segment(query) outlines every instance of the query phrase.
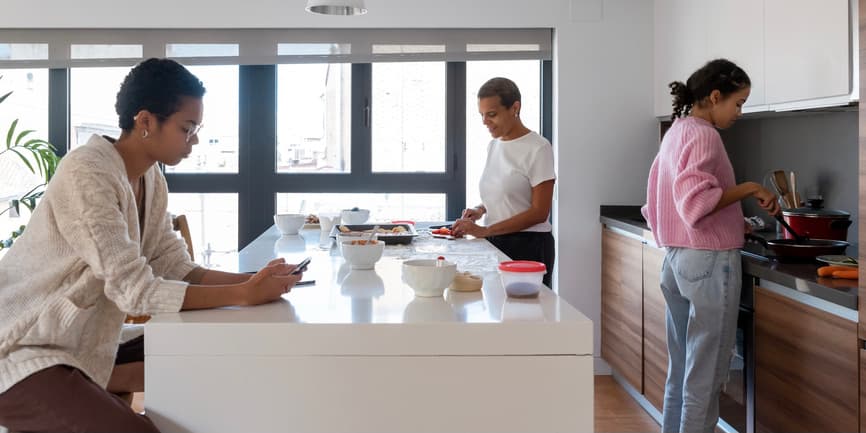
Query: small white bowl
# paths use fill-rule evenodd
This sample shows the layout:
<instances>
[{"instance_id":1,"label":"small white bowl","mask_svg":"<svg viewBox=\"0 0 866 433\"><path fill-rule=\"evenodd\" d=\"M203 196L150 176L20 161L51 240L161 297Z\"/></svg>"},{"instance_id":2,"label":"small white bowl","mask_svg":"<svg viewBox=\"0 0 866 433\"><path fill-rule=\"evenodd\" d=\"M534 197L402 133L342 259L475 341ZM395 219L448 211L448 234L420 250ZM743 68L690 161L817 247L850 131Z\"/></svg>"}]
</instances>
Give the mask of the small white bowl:
<instances>
[{"instance_id":1,"label":"small white bowl","mask_svg":"<svg viewBox=\"0 0 866 433\"><path fill-rule=\"evenodd\" d=\"M302 214L275 214L273 218L275 224L282 235L297 235L300 228L304 225L306 216Z\"/></svg>"},{"instance_id":2,"label":"small white bowl","mask_svg":"<svg viewBox=\"0 0 866 433\"><path fill-rule=\"evenodd\" d=\"M404 261L402 267L402 280L414 290L416 296L425 297L431 297L442 296L445 290L452 282L456 273L456 264L445 260L425 259L418 259Z\"/></svg>"},{"instance_id":3,"label":"small white bowl","mask_svg":"<svg viewBox=\"0 0 866 433\"><path fill-rule=\"evenodd\" d=\"M340 250L343 257L352 269L373 269L376 263L381 257L383 253L385 245L383 241L374 241L365 245L356 244L352 246L352 239L341 242Z\"/></svg>"},{"instance_id":4,"label":"small white bowl","mask_svg":"<svg viewBox=\"0 0 866 433\"><path fill-rule=\"evenodd\" d=\"M358 210L342 210L340 215L342 224L355 225L364 224L368 220L370 212L368 209L360 209Z\"/></svg>"}]
</instances>

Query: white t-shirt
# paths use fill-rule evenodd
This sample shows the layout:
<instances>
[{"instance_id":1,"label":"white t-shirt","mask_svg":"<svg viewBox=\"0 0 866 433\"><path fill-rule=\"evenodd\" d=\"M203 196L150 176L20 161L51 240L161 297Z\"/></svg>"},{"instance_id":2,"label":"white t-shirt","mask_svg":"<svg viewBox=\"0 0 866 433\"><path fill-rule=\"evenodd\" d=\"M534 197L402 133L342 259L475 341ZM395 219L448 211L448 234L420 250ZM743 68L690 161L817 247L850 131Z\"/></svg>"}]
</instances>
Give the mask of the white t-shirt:
<instances>
[{"instance_id":1,"label":"white t-shirt","mask_svg":"<svg viewBox=\"0 0 866 433\"><path fill-rule=\"evenodd\" d=\"M541 183L555 178L552 146L546 139L535 132L531 132L521 137L510 141L495 139L490 142L486 164L480 180L480 196L486 209L485 224L490 225L500 222L529 209L531 205L531 189ZM550 223L546 221L524 229L523 231L546 232L552 231Z\"/></svg>"}]
</instances>

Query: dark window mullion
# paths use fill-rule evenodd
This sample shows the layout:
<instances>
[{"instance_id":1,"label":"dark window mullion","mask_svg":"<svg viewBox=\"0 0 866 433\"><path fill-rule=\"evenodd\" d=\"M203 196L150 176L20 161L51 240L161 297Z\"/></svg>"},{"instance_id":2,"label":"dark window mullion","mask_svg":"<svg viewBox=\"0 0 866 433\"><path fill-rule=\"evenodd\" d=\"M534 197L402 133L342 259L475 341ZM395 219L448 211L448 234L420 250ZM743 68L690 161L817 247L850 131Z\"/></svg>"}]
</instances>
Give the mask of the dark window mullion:
<instances>
[{"instance_id":1,"label":"dark window mullion","mask_svg":"<svg viewBox=\"0 0 866 433\"><path fill-rule=\"evenodd\" d=\"M544 60L540 62L541 64L540 76L541 84L541 117L540 121L541 129L539 133L552 143L553 142L552 135L553 130L552 123L553 118L552 114L553 90L553 68L552 61L548 60Z\"/></svg>"},{"instance_id":2,"label":"dark window mullion","mask_svg":"<svg viewBox=\"0 0 866 433\"><path fill-rule=\"evenodd\" d=\"M351 107L351 177L361 184L372 176L372 159L373 155L372 144L372 116L376 115L372 110L372 64L368 63L352 64Z\"/></svg>"},{"instance_id":3,"label":"dark window mullion","mask_svg":"<svg viewBox=\"0 0 866 433\"><path fill-rule=\"evenodd\" d=\"M450 220L459 218L466 203L466 106L465 102L466 94L466 62L448 62L447 66L446 83L447 90L446 110L447 114L446 119L446 159L449 163L446 170L450 175L451 183L446 191L446 218Z\"/></svg>"},{"instance_id":4,"label":"dark window mullion","mask_svg":"<svg viewBox=\"0 0 866 433\"><path fill-rule=\"evenodd\" d=\"M275 197L276 189L271 181L276 175L276 123L277 101L277 65L241 65L239 73L239 146L238 248L241 249L273 224L272 216L275 212Z\"/></svg>"},{"instance_id":5,"label":"dark window mullion","mask_svg":"<svg viewBox=\"0 0 866 433\"><path fill-rule=\"evenodd\" d=\"M70 71L68 68L49 68L48 87L48 140L56 149L57 156L63 157L69 151L70 125L69 77Z\"/></svg>"}]
</instances>

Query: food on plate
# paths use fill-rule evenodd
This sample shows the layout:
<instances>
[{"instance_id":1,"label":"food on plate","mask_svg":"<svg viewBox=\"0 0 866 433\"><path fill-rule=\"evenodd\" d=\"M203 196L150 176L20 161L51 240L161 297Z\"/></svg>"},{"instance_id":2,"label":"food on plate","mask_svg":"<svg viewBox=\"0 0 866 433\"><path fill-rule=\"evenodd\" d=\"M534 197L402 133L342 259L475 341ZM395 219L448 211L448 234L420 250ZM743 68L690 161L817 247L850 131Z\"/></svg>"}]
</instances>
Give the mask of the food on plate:
<instances>
[{"instance_id":1,"label":"food on plate","mask_svg":"<svg viewBox=\"0 0 866 433\"><path fill-rule=\"evenodd\" d=\"M846 279L858 279L858 275L859 273L858 269L853 269L849 270L843 270L835 271L831 274L833 278Z\"/></svg>"},{"instance_id":2,"label":"food on plate","mask_svg":"<svg viewBox=\"0 0 866 433\"><path fill-rule=\"evenodd\" d=\"M316 215L312 214L308 215L307 215L305 219L305 223L310 224L319 224L319 219Z\"/></svg>"},{"instance_id":3,"label":"food on plate","mask_svg":"<svg viewBox=\"0 0 866 433\"><path fill-rule=\"evenodd\" d=\"M338 226L339 231L343 233L348 233L352 231L347 227L343 225L339 225L341 226Z\"/></svg>"},{"instance_id":4,"label":"food on plate","mask_svg":"<svg viewBox=\"0 0 866 433\"><path fill-rule=\"evenodd\" d=\"M407 233L409 231L403 226L396 226L390 229L378 228L374 229L369 229L361 231L354 231L343 225L337 227L342 234L356 235L374 233L381 235L398 235Z\"/></svg>"},{"instance_id":5,"label":"food on plate","mask_svg":"<svg viewBox=\"0 0 866 433\"><path fill-rule=\"evenodd\" d=\"M833 273L837 271L857 271L857 267L845 266L825 266L817 268L817 275L821 277L828 277L833 276Z\"/></svg>"},{"instance_id":6,"label":"food on plate","mask_svg":"<svg viewBox=\"0 0 866 433\"><path fill-rule=\"evenodd\" d=\"M435 229L431 230L432 235L433 234L444 235L448 235L448 236L452 235L452 231L447 227L442 227Z\"/></svg>"},{"instance_id":7,"label":"food on plate","mask_svg":"<svg viewBox=\"0 0 866 433\"><path fill-rule=\"evenodd\" d=\"M369 240L364 239L360 240L353 240L351 241L351 245L374 245L378 244L378 240Z\"/></svg>"}]
</instances>

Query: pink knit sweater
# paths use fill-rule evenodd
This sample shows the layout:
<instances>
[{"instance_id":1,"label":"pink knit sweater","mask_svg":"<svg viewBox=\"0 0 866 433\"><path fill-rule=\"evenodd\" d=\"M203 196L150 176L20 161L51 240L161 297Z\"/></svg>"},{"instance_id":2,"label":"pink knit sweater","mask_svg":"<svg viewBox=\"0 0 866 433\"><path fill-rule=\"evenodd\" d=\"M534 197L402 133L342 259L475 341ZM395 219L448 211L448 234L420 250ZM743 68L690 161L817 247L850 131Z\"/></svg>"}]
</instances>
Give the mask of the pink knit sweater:
<instances>
[{"instance_id":1,"label":"pink knit sweater","mask_svg":"<svg viewBox=\"0 0 866 433\"><path fill-rule=\"evenodd\" d=\"M681 247L710 250L723 250L741 248L744 242L744 224L741 204L737 202L711 214L725 189L735 186L734 172L718 131L707 120L689 116L676 120L663 138L659 152L651 166L647 188L647 203L641 210L652 230L656 243L663 247Z\"/></svg>"}]
</instances>

